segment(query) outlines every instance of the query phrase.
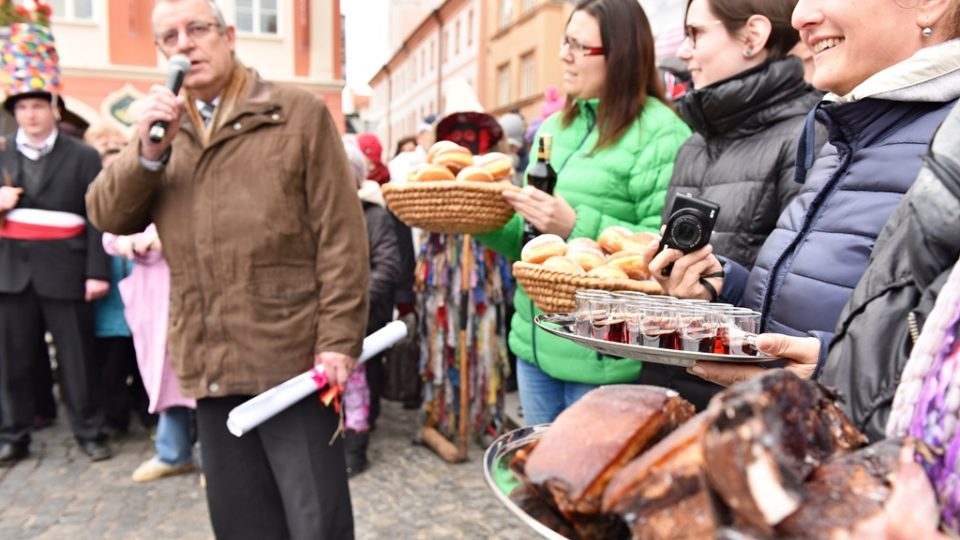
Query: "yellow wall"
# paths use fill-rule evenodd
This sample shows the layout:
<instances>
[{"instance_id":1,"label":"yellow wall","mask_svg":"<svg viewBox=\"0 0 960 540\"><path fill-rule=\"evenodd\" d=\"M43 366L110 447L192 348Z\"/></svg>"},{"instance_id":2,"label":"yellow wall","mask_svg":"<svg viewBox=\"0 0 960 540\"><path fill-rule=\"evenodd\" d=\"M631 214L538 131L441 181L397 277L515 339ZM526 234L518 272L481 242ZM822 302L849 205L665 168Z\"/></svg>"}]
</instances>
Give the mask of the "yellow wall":
<instances>
[{"instance_id":1,"label":"yellow wall","mask_svg":"<svg viewBox=\"0 0 960 540\"><path fill-rule=\"evenodd\" d=\"M525 14L518 14L519 4L515 11L513 24L500 29L498 17L492 17L487 21L490 34L488 49L487 73L485 78L488 100L491 105L490 110L498 114L518 107L528 121L539 114L539 107L544 89L551 84L560 88L562 80L562 63L558 57L559 45L572 5L568 3L561 4L548 2ZM521 79L521 58L532 51L534 55L534 91L526 95L520 95ZM510 64L510 103L504 107L498 103L499 89L498 69L505 64Z\"/></svg>"}]
</instances>

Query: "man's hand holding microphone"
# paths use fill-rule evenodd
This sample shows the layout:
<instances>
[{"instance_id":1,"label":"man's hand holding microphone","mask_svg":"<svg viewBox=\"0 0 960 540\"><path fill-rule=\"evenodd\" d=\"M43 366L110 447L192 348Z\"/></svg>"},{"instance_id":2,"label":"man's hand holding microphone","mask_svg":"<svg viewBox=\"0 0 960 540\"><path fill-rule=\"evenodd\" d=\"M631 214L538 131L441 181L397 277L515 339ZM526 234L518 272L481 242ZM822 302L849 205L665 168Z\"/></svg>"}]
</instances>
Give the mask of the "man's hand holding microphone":
<instances>
[{"instance_id":1,"label":"man's hand holding microphone","mask_svg":"<svg viewBox=\"0 0 960 540\"><path fill-rule=\"evenodd\" d=\"M184 98L177 96L184 78L190 69L190 62L183 54L170 57L166 85L153 85L147 96L140 104L137 125L140 143L140 156L150 161L160 161L179 129L180 119L185 103Z\"/></svg>"}]
</instances>

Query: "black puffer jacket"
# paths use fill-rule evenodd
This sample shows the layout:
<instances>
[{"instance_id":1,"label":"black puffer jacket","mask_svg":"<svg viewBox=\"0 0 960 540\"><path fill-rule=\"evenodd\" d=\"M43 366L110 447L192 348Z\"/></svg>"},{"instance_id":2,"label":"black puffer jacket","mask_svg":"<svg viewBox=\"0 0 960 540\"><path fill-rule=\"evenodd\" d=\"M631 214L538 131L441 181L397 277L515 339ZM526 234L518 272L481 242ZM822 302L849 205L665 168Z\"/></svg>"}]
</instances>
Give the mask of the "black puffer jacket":
<instances>
[{"instance_id":1,"label":"black puffer jacket","mask_svg":"<svg viewBox=\"0 0 960 540\"><path fill-rule=\"evenodd\" d=\"M916 337L953 265L960 255L960 144L960 107L955 106L937 133L928 156L916 182L890 218L878 239L869 265L842 313L826 360L818 377L823 384L837 388L846 398L845 409L858 427L874 440L883 437L893 398Z\"/></svg>"},{"instance_id":2,"label":"black puffer jacket","mask_svg":"<svg viewBox=\"0 0 960 540\"><path fill-rule=\"evenodd\" d=\"M763 242L775 226L780 213L798 191L794 168L798 143L807 113L817 104L822 95L804 82L802 63L798 58L790 58L766 63L731 78L684 95L677 103L682 117L696 132L679 150L663 215L666 224L675 193L690 193L717 203L721 208L711 241L716 254L724 256L748 268L752 266Z\"/></svg>"},{"instance_id":3,"label":"black puffer jacket","mask_svg":"<svg viewBox=\"0 0 960 540\"><path fill-rule=\"evenodd\" d=\"M401 272L401 258L396 229L391 215L383 206L363 200L363 207L367 228L370 259L370 293L369 312L367 324L367 334L380 329L393 319L395 296L399 283Z\"/></svg>"}]
</instances>

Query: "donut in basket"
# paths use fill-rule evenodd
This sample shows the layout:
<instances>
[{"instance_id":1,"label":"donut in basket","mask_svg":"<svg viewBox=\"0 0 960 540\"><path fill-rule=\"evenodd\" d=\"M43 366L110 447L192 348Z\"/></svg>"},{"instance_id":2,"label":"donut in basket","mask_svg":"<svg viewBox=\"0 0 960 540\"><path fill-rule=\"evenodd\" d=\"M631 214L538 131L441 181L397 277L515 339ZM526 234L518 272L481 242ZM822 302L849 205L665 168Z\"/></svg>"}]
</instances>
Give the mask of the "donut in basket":
<instances>
[{"instance_id":1,"label":"donut in basket","mask_svg":"<svg viewBox=\"0 0 960 540\"><path fill-rule=\"evenodd\" d=\"M574 238L566 242L557 235L545 234L532 239L523 247L520 260L513 267L515 277L538 308L545 312L572 312L575 308L575 294L577 290L592 289L637 291L652 294L661 294L661 287L652 280L641 250L655 237L647 233L635 233L623 227L610 227L601 233L598 242L588 238Z\"/></svg>"},{"instance_id":2,"label":"donut in basket","mask_svg":"<svg viewBox=\"0 0 960 540\"><path fill-rule=\"evenodd\" d=\"M504 191L518 189L509 182L514 173L510 159L505 154L493 153L475 157L464 147L450 141L439 141L428 150L427 162L411 171L404 185L387 184L382 188L384 197L390 210L407 225L438 233L472 234L490 232L502 227L516 213L502 196Z\"/></svg>"}]
</instances>

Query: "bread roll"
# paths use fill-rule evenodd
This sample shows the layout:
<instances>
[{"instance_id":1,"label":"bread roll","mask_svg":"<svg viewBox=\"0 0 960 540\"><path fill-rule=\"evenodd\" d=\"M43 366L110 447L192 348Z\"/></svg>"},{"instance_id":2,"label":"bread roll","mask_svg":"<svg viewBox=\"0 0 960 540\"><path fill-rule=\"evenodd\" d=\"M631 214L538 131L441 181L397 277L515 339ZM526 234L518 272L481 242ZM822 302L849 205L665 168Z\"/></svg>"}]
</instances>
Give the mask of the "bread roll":
<instances>
[{"instance_id":1,"label":"bread roll","mask_svg":"<svg viewBox=\"0 0 960 540\"><path fill-rule=\"evenodd\" d=\"M444 140L437 142L430 147L427 154L426 163L432 163L435 156L441 152L459 148L461 148L459 145L451 141Z\"/></svg>"},{"instance_id":2,"label":"bread roll","mask_svg":"<svg viewBox=\"0 0 960 540\"><path fill-rule=\"evenodd\" d=\"M585 271L576 261L566 256L552 256L542 263L543 268L553 270L560 272L584 275Z\"/></svg>"},{"instance_id":3,"label":"bread roll","mask_svg":"<svg viewBox=\"0 0 960 540\"><path fill-rule=\"evenodd\" d=\"M567 243L569 249L574 249L581 248L594 250L601 251L600 245L593 239L584 237L574 238L568 240Z\"/></svg>"},{"instance_id":4,"label":"bread roll","mask_svg":"<svg viewBox=\"0 0 960 540\"><path fill-rule=\"evenodd\" d=\"M435 165L442 165L447 167L455 174L459 173L463 168L473 165L473 157L469 150L454 143L454 146L436 151L432 159L431 163Z\"/></svg>"},{"instance_id":5,"label":"bread roll","mask_svg":"<svg viewBox=\"0 0 960 540\"><path fill-rule=\"evenodd\" d=\"M643 251L653 240L659 240L659 236L648 232L637 232L623 239L621 243L621 250Z\"/></svg>"},{"instance_id":6,"label":"bread roll","mask_svg":"<svg viewBox=\"0 0 960 540\"><path fill-rule=\"evenodd\" d=\"M630 279L626 272L617 266L606 265L596 267L587 273L587 276L605 279Z\"/></svg>"},{"instance_id":7,"label":"bread roll","mask_svg":"<svg viewBox=\"0 0 960 540\"><path fill-rule=\"evenodd\" d=\"M602 250L609 254L622 250L622 244L624 239L634 233L630 230L620 226L611 226L602 231L598 239L598 242Z\"/></svg>"},{"instance_id":8,"label":"bread roll","mask_svg":"<svg viewBox=\"0 0 960 540\"><path fill-rule=\"evenodd\" d=\"M578 263L585 271L589 271L596 267L605 265L606 260L602 252L598 249L589 249L580 247L574 248L568 244L567 257Z\"/></svg>"},{"instance_id":9,"label":"bread roll","mask_svg":"<svg viewBox=\"0 0 960 540\"><path fill-rule=\"evenodd\" d=\"M521 261L536 264L541 264L549 258L555 256L560 256L565 255L567 248L562 238L556 235L550 234L543 234L529 241L523 248L521 254Z\"/></svg>"},{"instance_id":10,"label":"bread roll","mask_svg":"<svg viewBox=\"0 0 960 540\"><path fill-rule=\"evenodd\" d=\"M464 168L457 174L456 179L463 181L492 182L495 180L493 175L483 168L475 166L469 166Z\"/></svg>"},{"instance_id":11,"label":"bread roll","mask_svg":"<svg viewBox=\"0 0 960 540\"><path fill-rule=\"evenodd\" d=\"M498 152L491 152L474 158L474 165L484 168L492 175L495 180L511 180L514 173L513 164L509 156Z\"/></svg>"},{"instance_id":12,"label":"bread roll","mask_svg":"<svg viewBox=\"0 0 960 540\"><path fill-rule=\"evenodd\" d=\"M606 265L611 266L616 266L625 271L631 279L642 280L648 279L650 275L645 259L642 253L637 251L629 251L623 250L612 255L606 260Z\"/></svg>"},{"instance_id":13,"label":"bread roll","mask_svg":"<svg viewBox=\"0 0 960 540\"><path fill-rule=\"evenodd\" d=\"M411 180L417 182L451 180L455 180L455 176L447 167L429 164L424 164L413 170Z\"/></svg>"}]
</instances>

